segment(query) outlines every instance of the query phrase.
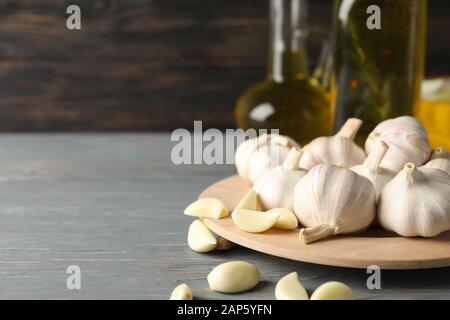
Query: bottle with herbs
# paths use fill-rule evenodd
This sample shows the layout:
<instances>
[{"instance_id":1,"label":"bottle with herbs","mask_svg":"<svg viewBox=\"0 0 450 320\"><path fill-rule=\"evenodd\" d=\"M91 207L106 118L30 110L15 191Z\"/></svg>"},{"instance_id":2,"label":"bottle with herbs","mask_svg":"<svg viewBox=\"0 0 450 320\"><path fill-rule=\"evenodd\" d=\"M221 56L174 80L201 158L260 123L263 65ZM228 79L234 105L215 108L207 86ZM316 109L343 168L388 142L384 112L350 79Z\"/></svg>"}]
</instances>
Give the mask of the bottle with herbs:
<instances>
[{"instance_id":1,"label":"bottle with herbs","mask_svg":"<svg viewBox=\"0 0 450 320\"><path fill-rule=\"evenodd\" d=\"M305 144L316 137L330 134L332 122L330 115L330 105L326 90L321 86L320 81L326 82L326 54L312 76L308 74L308 62L306 46L306 39L308 31L307 22L307 0L270 0L270 41L268 75L266 80L250 87L240 96L237 102L235 113L238 126L244 129L279 129L281 134L288 135L301 144Z\"/></svg>"},{"instance_id":2,"label":"bottle with herbs","mask_svg":"<svg viewBox=\"0 0 450 320\"><path fill-rule=\"evenodd\" d=\"M357 141L362 142L378 123L388 118L392 118L402 115L412 115L414 110L418 106L420 95L420 87L424 70L425 46L427 15L427 0L336 0L334 7L334 54L335 72L332 81L332 94L335 130L341 127L347 118L356 117L364 120L364 125L358 134ZM368 19L379 19L378 27L369 27Z\"/></svg>"}]
</instances>

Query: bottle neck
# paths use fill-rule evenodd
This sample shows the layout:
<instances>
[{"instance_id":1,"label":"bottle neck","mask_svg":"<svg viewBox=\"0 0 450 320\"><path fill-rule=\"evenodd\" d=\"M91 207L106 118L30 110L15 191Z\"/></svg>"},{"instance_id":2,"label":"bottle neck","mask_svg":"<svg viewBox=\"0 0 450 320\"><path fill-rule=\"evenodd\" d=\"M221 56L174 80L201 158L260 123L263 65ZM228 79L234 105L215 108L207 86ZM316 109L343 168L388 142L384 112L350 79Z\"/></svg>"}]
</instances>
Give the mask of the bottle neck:
<instances>
[{"instance_id":1,"label":"bottle neck","mask_svg":"<svg viewBox=\"0 0 450 320\"><path fill-rule=\"evenodd\" d=\"M287 81L298 78L304 78L308 76L308 66L306 50L307 7L307 0L270 0L270 22L271 26L270 35L270 45L268 78L276 82L280 82Z\"/></svg>"}]
</instances>

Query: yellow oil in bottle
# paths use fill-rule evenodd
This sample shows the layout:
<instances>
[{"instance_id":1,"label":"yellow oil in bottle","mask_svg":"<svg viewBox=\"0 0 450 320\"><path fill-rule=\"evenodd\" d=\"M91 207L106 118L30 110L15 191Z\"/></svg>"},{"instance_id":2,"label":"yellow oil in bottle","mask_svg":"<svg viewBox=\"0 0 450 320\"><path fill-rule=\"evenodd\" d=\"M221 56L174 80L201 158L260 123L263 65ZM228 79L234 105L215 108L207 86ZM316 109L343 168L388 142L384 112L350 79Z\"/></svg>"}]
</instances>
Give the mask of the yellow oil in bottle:
<instances>
[{"instance_id":1,"label":"yellow oil in bottle","mask_svg":"<svg viewBox=\"0 0 450 320\"><path fill-rule=\"evenodd\" d=\"M244 129L279 129L281 134L290 136L302 145L319 136L330 135L332 123L330 113L330 105L327 93L314 79L309 77L304 35L306 0L271 0L271 41L268 78L264 81L254 85L247 89L239 98L236 105L235 114L238 126Z\"/></svg>"},{"instance_id":2,"label":"yellow oil in bottle","mask_svg":"<svg viewBox=\"0 0 450 320\"><path fill-rule=\"evenodd\" d=\"M425 80L422 86L422 99L414 111L414 115L423 123L427 131L431 143L434 148L442 146L450 150L450 78L436 78L438 79Z\"/></svg>"}]
</instances>

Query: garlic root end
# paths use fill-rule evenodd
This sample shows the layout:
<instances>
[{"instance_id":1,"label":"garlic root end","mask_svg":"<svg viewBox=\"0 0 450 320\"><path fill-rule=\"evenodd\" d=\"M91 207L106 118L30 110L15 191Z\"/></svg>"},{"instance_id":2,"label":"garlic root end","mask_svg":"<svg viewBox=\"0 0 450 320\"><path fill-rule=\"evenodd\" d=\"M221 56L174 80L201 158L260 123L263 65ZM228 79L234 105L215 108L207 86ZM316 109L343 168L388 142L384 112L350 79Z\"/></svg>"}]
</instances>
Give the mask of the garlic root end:
<instances>
[{"instance_id":1,"label":"garlic root end","mask_svg":"<svg viewBox=\"0 0 450 320\"><path fill-rule=\"evenodd\" d=\"M338 227L333 227L327 224L324 224L309 228L302 228L300 231L299 236L302 241L306 244L307 244L326 238L337 234L338 232Z\"/></svg>"}]
</instances>

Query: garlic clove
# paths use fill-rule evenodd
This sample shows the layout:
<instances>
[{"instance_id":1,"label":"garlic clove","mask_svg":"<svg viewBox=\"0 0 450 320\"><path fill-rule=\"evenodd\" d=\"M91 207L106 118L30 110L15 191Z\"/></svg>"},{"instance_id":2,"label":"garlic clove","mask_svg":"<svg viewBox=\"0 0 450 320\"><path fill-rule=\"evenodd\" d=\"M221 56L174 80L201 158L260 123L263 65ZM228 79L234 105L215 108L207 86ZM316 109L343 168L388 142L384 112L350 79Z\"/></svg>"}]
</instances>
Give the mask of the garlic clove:
<instances>
[{"instance_id":1,"label":"garlic clove","mask_svg":"<svg viewBox=\"0 0 450 320\"><path fill-rule=\"evenodd\" d=\"M366 159L363 164L356 166L351 167L350 169L360 175L370 180L375 188L376 194L378 198L383 188L396 174L396 172L382 167L381 163L389 148L389 146L384 141L379 141L376 147Z\"/></svg>"},{"instance_id":2,"label":"garlic clove","mask_svg":"<svg viewBox=\"0 0 450 320\"><path fill-rule=\"evenodd\" d=\"M273 226L273 228L281 229L286 230L292 230L298 227L298 222L297 218L293 212L285 208L276 208L268 211L266 212L276 212L280 214L279 218Z\"/></svg>"},{"instance_id":3,"label":"garlic clove","mask_svg":"<svg viewBox=\"0 0 450 320\"><path fill-rule=\"evenodd\" d=\"M350 170L331 165L321 164L311 169L297 184L294 190L294 211L300 223L305 227L300 232L299 236L306 244L337 234L345 234L357 232L364 230L371 224L375 217L376 209L376 194L373 184L366 178L361 176Z\"/></svg>"},{"instance_id":4,"label":"garlic clove","mask_svg":"<svg viewBox=\"0 0 450 320\"><path fill-rule=\"evenodd\" d=\"M189 205L184 211L185 216L186 215L200 217L216 218L219 219L224 218L228 216L229 212L225 204L221 200L214 198L202 198Z\"/></svg>"},{"instance_id":5,"label":"garlic clove","mask_svg":"<svg viewBox=\"0 0 450 320\"><path fill-rule=\"evenodd\" d=\"M343 283L335 281L331 281L323 284L317 288L311 296L311 300L355 300L355 296L352 291L348 286Z\"/></svg>"},{"instance_id":6,"label":"garlic clove","mask_svg":"<svg viewBox=\"0 0 450 320\"><path fill-rule=\"evenodd\" d=\"M449 160L445 158L436 158L426 163L424 167L438 169L443 171L450 175L450 160Z\"/></svg>"},{"instance_id":7,"label":"garlic clove","mask_svg":"<svg viewBox=\"0 0 450 320\"><path fill-rule=\"evenodd\" d=\"M319 164L333 164L344 168L348 168L363 163L366 157L365 153L359 146L354 143L353 139L356 135L362 123L359 119L352 118L347 120L343 127L341 129L335 136L329 137L320 137L315 139L303 148L303 154L299 162L299 166L301 169L308 170Z\"/></svg>"},{"instance_id":8,"label":"garlic clove","mask_svg":"<svg viewBox=\"0 0 450 320\"><path fill-rule=\"evenodd\" d=\"M438 235L443 232L450 230L450 176L442 170L424 167L417 168L413 163L407 163L402 171L383 188L379 201L378 208L378 219L382 227L387 230L393 231L402 236L409 237L421 236L424 237L433 237Z\"/></svg>"},{"instance_id":9,"label":"garlic clove","mask_svg":"<svg viewBox=\"0 0 450 320\"><path fill-rule=\"evenodd\" d=\"M244 196L240 201L236 207L235 209L246 209L250 210L261 211L261 207L258 194L255 192L253 188L251 188Z\"/></svg>"},{"instance_id":10,"label":"garlic clove","mask_svg":"<svg viewBox=\"0 0 450 320\"><path fill-rule=\"evenodd\" d=\"M195 220L190 226L188 232L188 244L190 248L194 251L202 253L208 252L216 249L217 241L214 235L210 231L204 224L201 220Z\"/></svg>"},{"instance_id":11,"label":"garlic clove","mask_svg":"<svg viewBox=\"0 0 450 320\"><path fill-rule=\"evenodd\" d=\"M382 140L389 145L389 149L382 161L381 166L395 172L399 172L407 162L412 162L417 166L422 165L429 158L431 151L431 147L425 130L423 126L418 120L413 117L407 116L400 117L386 120L379 123L369 135L365 143L366 154L370 154L376 146L377 141Z\"/></svg>"},{"instance_id":12,"label":"garlic clove","mask_svg":"<svg viewBox=\"0 0 450 320\"><path fill-rule=\"evenodd\" d=\"M274 226L281 214L277 212L261 212L243 209L238 209L232 212L232 219L236 226L240 229L247 232L254 233L260 233L268 230Z\"/></svg>"},{"instance_id":13,"label":"garlic clove","mask_svg":"<svg viewBox=\"0 0 450 320\"><path fill-rule=\"evenodd\" d=\"M253 265L247 262L239 261L230 261L217 266L208 274L207 280L211 290L218 292L229 293L236 293L246 291L254 287L259 283L261 274L259 270Z\"/></svg>"},{"instance_id":14,"label":"garlic clove","mask_svg":"<svg viewBox=\"0 0 450 320\"><path fill-rule=\"evenodd\" d=\"M184 284L180 284L182 285L177 286L172 292L170 296L170 300L193 300L193 296L191 291L188 285Z\"/></svg>"},{"instance_id":15,"label":"garlic clove","mask_svg":"<svg viewBox=\"0 0 450 320\"><path fill-rule=\"evenodd\" d=\"M296 272L292 272L279 280L276 286L275 290L275 294L276 300L309 300L308 295L305 289L299 280Z\"/></svg>"},{"instance_id":16,"label":"garlic clove","mask_svg":"<svg viewBox=\"0 0 450 320\"><path fill-rule=\"evenodd\" d=\"M259 178L254 185L253 188L259 195L260 202L264 210L268 210L282 207L293 211L293 190L298 181L307 173L303 170L297 170L298 162L302 154L299 150L292 148L288 156L283 164L272 169Z\"/></svg>"}]
</instances>

